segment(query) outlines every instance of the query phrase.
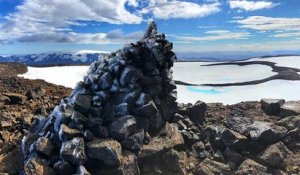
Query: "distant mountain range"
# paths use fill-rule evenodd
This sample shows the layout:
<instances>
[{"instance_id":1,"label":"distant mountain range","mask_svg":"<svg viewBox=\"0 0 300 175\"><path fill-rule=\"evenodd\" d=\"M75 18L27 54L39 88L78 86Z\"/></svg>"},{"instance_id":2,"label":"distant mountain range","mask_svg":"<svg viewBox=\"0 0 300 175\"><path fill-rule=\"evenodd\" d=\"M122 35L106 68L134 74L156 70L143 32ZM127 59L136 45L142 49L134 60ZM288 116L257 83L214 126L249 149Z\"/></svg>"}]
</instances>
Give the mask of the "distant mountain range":
<instances>
[{"instance_id":1,"label":"distant mountain range","mask_svg":"<svg viewBox=\"0 0 300 175\"><path fill-rule=\"evenodd\" d=\"M78 52L80 53L48 53L38 54L18 55L0 55L0 62L18 62L23 63L29 66L45 66L64 65L88 65L97 60L102 59L100 58L107 54L106 52L100 53L84 53Z\"/></svg>"},{"instance_id":2,"label":"distant mountain range","mask_svg":"<svg viewBox=\"0 0 300 175\"><path fill-rule=\"evenodd\" d=\"M0 62L18 62L23 63L29 66L45 66L76 65L88 65L95 61L100 60L103 56L108 54L110 52L100 51L78 51L80 52L66 53L61 52L47 53L38 54L16 55L0 55ZM207 62L224 62L233 61L246 60L255 57L261 57L263 58L273 56L281 56L296 55L300 55L300 51L275 51L271 52L176 52L179 61L190 61L194 62L198 61Z\"/></svg>"}]
</instances>

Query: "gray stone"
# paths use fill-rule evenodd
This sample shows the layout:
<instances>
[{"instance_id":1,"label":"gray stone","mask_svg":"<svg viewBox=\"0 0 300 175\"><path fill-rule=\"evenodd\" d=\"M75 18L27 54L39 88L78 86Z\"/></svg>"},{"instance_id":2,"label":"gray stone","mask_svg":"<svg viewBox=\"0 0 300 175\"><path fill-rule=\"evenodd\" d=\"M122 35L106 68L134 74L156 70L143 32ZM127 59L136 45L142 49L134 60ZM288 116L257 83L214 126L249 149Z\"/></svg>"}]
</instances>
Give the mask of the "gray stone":
<instances>
[{"instance_id":1,"label":"gray stone","mask_svg":"<svg viewBox=\"0 0 300 175\"><path fill-rule=\"evenodd\" d=\"M91 158L98 160L100 160L107 165L112 166L120 165L121 161L122 148L121 147L120 143L114 140L110 139L98 139L87 143L86 147L87 151L87 155Z\"/></svg>"},{"instance_id":2,"label":"gray stone","mask_svg":"<svg viewBox=\"0 0 300 175\"><path fill-rule=\"evenodd\" d=\"M55 175L55 173L53 169L49 166L48 166L46 161L42 159L38 158L31 158L25 163L24 168L24 173L28 175Z\"/></svg>"},{"instance_id":3,"label":"gray stone","mask_svg":"<svg viewBox=\"0 0 300 175\"><path fill-rule=\"evenodd\" d=\"M276 123L277 125L282 126L288 129L288 130L292 130L297 128L300 129L300 115L296 116L292 116L284 118L280 120Z\"/></svg>"},{"instance_id":4,"label":"gray stone","mask_svg":"<svg viewBox=\"0 0 300 175\"><path fill-rule=\"evenodd\" d=\"M248 126L252 124L253 122L251 118L249 117L229 117L231 118L227 119L226 124L225 122L226 127L230 128L230 129L240 133L241 134L247 134L248 130Z\"/></svg>"},{"instance_id":5,"label":"gray stone","mask_svg":"<svg viewBox=\"0 0 300 175\"><path fill-rule=\"evenodd\" d=\"M79 112L75 111L74 111L71 118L73 120L77 123L84 123L88 121L88 118L86 116Z\"/></svg>"},{"instance_id":6,"label":"gray stone","mask_svg":"<svg viewBox=\"0 0 300 175\"><path fill-rule=\"evenodd\" d=\"M232 146L242 149L246 146L248 141L247 137L236 132L232 130L228 129L226 129L226 130L222 132L221 137L221 138L226 145L228 146Z\"/></svg>"},{"instance_id":7,"label":"gray stone","mask_svg":"<svg viewBox=\"0 0 300 175\"><path fill-rule=\"evenodd\" d=\"M260 141L267 144L269 143L273 143L278 141L282 138L284 137L287 132L287 129L281 126L276 125L268 122L256 121L254 121L253 124L249 125L248 127L248 131L252 140L256 141Z\"/></svg>"},{"instance_id":8,"label":"gray stone","mask_svg":"<svg viewBox=\"0 0 300 175\"><path fill-rule=\"evenodd\" d=\"M49 139L45 137L40 137L33 145L34 149L39 153L43 154L47 156L51 156L55 148Z\"/></svg>"},{"instance_id":9,"label":"gray stone","mask_svg":"<svg viewBox=\"0 0 300 175\"><path fill-rule=\"evenodd\" d=\"M297 115L300 115L300 101L289 101L285 103L281 106L280 112L280 116L285 117Z\"/></svg>"},{"instance_id":10,"label":"gray stone","mask_svg":"<svg viewBox=\"0 0 300 175\"><path fill-rule=\"evenodd\" d=\"M74 103L74 110L79 112L84 113L88 112L91 106L92 98L91 96L86 94L82 94L81 96L81 94L77 96Z\"/></svg>"},{"instance_id":11,"label":"gray stone","mask_svg":"<svg viewBox=\"0 0 300 175\"><path fill-rule=\"evenodd\" d=\"M109 127L109 132L111 137L118 140L123 140L127 138L129 136L136 130L136 120L134 116L129 115L127 116L123 116L125 117L118 118L111 123Z\"/></svg>"},{"instance_id":12,"label":"gray stone","mask_svg":"<svg viewBox=\"0 0 300 175\"><path fill-rule=\"evenodd\" d=\"M290 154L290 152L282 142L279 142L270 146L259 155L259 159L265 164L270 166L274 168L284 168L286 165L286 159L288 154Z\"/></svg>"},{"instance_id":13,"label":"gray stone","mask_svg":"<svg viewBox=\"0 0 300 175\"><path fill-rule=\"evenodd\" d=\"M86 162L87 158L86 154L85 153L85 146L83 138L77 137L75 138L74 138L70 141L63 142L60 150L61 158L62 156L63 160L70 162L75 165L81 165Z\"/></svg>"},{"instance_id":14,"label":"gray stone","mask_svg":"<svg viewBox=\"0 0 300 175\"><path fill-rule=\"evenodd\" d=\"M140 107L134 109L133 112L135 115L143 117L152 117L153 115L157 115L155 114L159 111L158 110L154 102L152 101L151 101L146 104Z\"/></svg>"},{"instance_id":15,"label":"gray stone","mask_svg":"<svg viewBox=\"0 0 300 175\"><path fill-rule=\"evenodd\" d=\"M283 99L261 99L261 106L263 110L264 110L266 114L271 115L279 115L280 109L280 108L285 102L285 100Z\"/></svg>"},{"instance_id":16,"label":"gray stone","mask_svg":"<svg viewBox=\"0 0 300 175\"><path fill-rule=\"evenodd\" d=\"M74 129L70 128L67 126L63 124L62 124L60 128L59 135L60 140L62 141L71 140L76 137L81 137L83 136L83 132L77 129Z\"/></svg>"},{"instance_id":17,"label":"gray stone","mask_svg":"<svg viewBox=\"0 0 300 175\"><path fill-rule=\"evenodd\" d=\"M110 72L107 72L105 73L99 78L98 85L102 91L103 90L110 88L112 84L113 80L112 76Z\"/></svg>"},{"instance_id":18,"label":"gray stone","mask_svg":"<svg viewBox=\"0 0 300 175\"><path fill-rule=\"evenodd\" d=\"M121 142L121 145L125 148L129 150L134 151L138 150L142 147L144 139L144 130L142 129L138 131L134 134L130 136L126 139Z\"/></svg>"}]
</instances>

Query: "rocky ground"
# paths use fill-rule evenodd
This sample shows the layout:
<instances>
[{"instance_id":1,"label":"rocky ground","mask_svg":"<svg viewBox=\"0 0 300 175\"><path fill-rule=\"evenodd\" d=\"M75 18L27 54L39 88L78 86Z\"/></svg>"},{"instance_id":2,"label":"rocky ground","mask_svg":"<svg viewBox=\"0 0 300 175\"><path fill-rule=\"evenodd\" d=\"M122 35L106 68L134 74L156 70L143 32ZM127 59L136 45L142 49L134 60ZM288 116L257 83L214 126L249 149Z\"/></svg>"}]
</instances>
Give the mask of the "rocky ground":
<instances>
[{"instance_id":1,"label":"rocky ground","mask_svg":"<svg viewBox=\"0 0 300 175\"><path fill-rule=\"evenodd\" d=\"M300 174L300 102L285 102L281 100L263 100L259 102L246 102L233 105L223 105L218 103L208 104L199 101L195 104L179 104L177 113L173 116L171 120L159 134L144 142L143 147L134 155L123 156L122 163L127 173L154 174L197 174L201 175L238 174ZM28 80L16 77L16 73L24 71L23 68L0 77L0 173L17 174L22 170L22 155L20 149L20 143L23 136L27 134L34 119L38 115L45 115L52 111L55 105L59 103L61 98L69 95L71 90L63 87L50 84L40 80ZM7 69L7 65L1 66L0 70ZM138 165L134 164L134 159L138 159ZM111 174L109 168L105 174Z\"/></svg>"},{"instance_id":2,"label":"rocky ground","mask_svg":"<svg viewBox=\"0 0 300 175\"><path fill-rule=\"evenodd\" d=\"M44 115L53 110L54 106L58 104L62 97L68 96L71 90L64 87L51 84L41 80L29 80L17 77L16 75L24 73L28 70L25 65L13 63L6 63L4 64L0 64L0 173L17 174L19 173L22 166L22 160L20 146L21 140L24 134L27 134L31 124L33 121L36 115Z\"/></svg>"}]
</instances>

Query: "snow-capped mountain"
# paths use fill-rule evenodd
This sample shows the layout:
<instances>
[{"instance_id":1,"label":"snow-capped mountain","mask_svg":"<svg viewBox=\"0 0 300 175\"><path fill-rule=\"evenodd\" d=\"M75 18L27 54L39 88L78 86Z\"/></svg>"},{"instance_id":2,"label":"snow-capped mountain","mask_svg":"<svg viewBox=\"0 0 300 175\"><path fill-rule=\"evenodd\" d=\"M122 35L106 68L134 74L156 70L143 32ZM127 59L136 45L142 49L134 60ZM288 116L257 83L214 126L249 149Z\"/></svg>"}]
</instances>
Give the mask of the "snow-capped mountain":
<instances>
[{"instance_id":1,"label":"snow-capped mountain","mask_svg":"<svg viewBox=\"0 0 300 175\"><path fill-rule=\"evenodd\" d=\"M38 54L18 55L0 55L0 62L20 62L25 64L29 66L38 66L57 65L88 65L93 62L100 59L105 55L109 53L107 52L93 52L93 53L86 51L78 51L80 52L72 53L46 53Z\"/></svg>"}]
</instances>

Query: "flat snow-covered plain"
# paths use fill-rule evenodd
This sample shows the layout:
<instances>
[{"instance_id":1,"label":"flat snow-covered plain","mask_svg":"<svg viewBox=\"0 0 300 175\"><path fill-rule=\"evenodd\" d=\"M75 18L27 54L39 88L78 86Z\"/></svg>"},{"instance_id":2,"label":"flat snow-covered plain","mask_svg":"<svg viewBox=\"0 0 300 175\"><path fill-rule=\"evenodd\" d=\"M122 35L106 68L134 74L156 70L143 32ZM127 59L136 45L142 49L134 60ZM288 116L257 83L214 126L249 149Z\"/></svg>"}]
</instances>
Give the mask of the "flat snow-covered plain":
<instances>
[{"instance_id":1,"label":"flat snow-covered plain","mask_svg":"<svg viewBox=\"0 0 300 175\"><path fill-rule=\"evenodd\" d=\"M300 92L299 94L300 81L275 80L264 83L255 85L239 86L219 87L199 86L195 87L178 85L178 102L193 103L199 100L207 102L220 102L226 104L232 104L244 101L257 101L263 98L283 98L287 100L300 100ZM256 80L266 78L275 74L270 67L262 65L239 66L235 65L209 66L202 66L200 65L213 64L208 62L179 62L174 65L173 71L174 79L194 84L202 84L213 83L217 84L224 83L232 83ZM77 82L82 80L88 69L88 66L65 66L61 67L53 67L39 68L29 67L28 72L20 76L30 79L43 79L51 83L62 85L67 87L74 88ZM257 60L273 62L280 66L300 68L300 56L293 56L291 57L275 57L263 59L255 58L247 61L257 61Z\"/></svg>"}]
</instances>

